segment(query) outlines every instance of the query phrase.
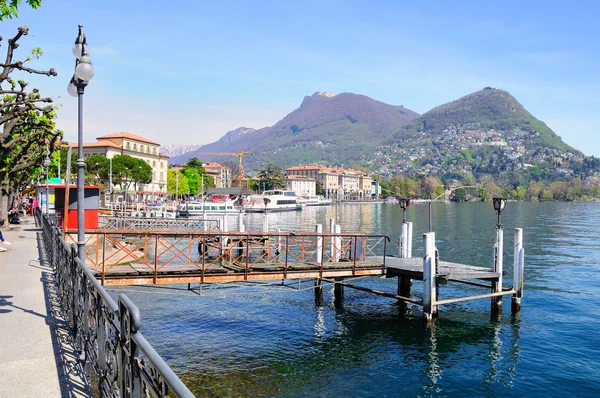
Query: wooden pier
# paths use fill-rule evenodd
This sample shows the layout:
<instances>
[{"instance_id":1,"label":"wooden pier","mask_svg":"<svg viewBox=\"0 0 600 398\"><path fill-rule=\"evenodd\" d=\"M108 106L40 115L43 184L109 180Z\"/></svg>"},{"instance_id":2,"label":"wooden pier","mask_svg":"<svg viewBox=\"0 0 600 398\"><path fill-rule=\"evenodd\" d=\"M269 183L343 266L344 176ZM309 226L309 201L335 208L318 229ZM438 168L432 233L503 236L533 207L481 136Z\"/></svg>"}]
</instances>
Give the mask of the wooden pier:
<instances>
[{"instance_id":1,"label":"wooden pier","mask_svg":"<svg viewBox=\"0 0 600 398\"><path fill-rule=\"evenodd\" d=\"M98 280L104 285L117 285L217 283L295 279L315 279L315 295L322 295L321 282L335 283L335 298L341 300L344 287L362 290L422 306L424 318L431 322L437 315L439 306L463 301L490 298L493 313L501 311L503 295L512 295L512 310L519 311L523 285L524 250L522 246L522 229L515 229L514 279L512 288L502 287L503 229L497 228L491 267L474 266L438 260L440 256L435 246L435 233L423 234L424 258L412 258L412 223L402 224L398 255L392 256L388 237L383 235L344 234L332 220L329 233L322 233L322 225L317 225L314 233L260 232L237 232L103 229L86 231L86 262ZM382 292L350 284L346 279L365 276L384 276L388 278L398 278L397 292ZM454 297L442 300L438 296L439 286L450 282L461 283L486 288L489 292L474 296ZM423 281L422 298L411 297L411 288L414 280Z\"/></svg>"}]
</instances>

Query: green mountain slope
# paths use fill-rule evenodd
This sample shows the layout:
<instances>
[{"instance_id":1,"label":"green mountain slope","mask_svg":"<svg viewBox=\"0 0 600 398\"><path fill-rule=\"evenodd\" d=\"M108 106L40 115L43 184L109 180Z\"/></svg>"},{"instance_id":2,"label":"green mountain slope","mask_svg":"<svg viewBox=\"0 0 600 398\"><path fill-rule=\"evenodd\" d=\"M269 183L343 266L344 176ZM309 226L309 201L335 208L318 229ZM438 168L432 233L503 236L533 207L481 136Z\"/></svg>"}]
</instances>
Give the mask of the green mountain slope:
<instances>
[{"instance_id":1,"label":"green mountain slope","mask_svg":"<svg viewBox=\"0 0 600 398\"><path fill-rule=\"evenodd\" d=\"M202 153L241 151L251 152L244 159L247 169L258 167L263 163L276 163L285 168L296 164L317 162L335 164L348 164L382 141L388 139L403 126L416 118L418 114L402 106L389 105L362 95L347 93L336 95L328 93L316 93L311 96L305 97L300 107L293 111L273 126L249 132L235 140L221 140L204 146L197 151L173 158L170 163L182 163L191 157L197 157L202 160L221 160L218 156L205 155Z\"/></svg>"},{"instance_id":2,"label":"green mountain slope","mask_svg":"<svg viewBox=\"0 0 600 398\"><path fill-rule=\"evenodd\" d=\"M488 87L445 104L434 108L417 118L408 129L418 131L423 131L431 133L442 133L444 129L450 126L464 125L478 123L482 129L493 129L501 131L520 130L531 132L538 132L539 136L529 142L532 147L537 145L558 150L579 153L576 149L569 146L544 123L536 118L530 113L509 93L503 90Z\"/></svg>"}]
</instances>

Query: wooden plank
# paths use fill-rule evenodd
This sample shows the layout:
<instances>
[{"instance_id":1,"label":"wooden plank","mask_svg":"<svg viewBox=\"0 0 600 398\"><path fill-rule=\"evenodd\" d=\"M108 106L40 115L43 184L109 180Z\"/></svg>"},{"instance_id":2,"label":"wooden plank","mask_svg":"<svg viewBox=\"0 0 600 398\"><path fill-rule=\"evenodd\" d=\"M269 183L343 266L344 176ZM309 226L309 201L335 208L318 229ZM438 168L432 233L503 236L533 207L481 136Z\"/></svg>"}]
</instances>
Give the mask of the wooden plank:
<instances>
[{"instance_id":1,"label":"wooden plank","mask_svg":"<svg viewBox=\"0 0 600 398\"><path fill-rule=\"evenodd\" d=\"M497 280L500 275L488 268L444 261L440 261L438 271L438 276L448 280L465 279ZM420 258L410 258L386 257L385 262L387 269L387 275L392 277L399 276L403 276L418 280L423 280L423 260ZM366 261L383 261L383 256L366 257Z\"/></svg>"}]
</instances>

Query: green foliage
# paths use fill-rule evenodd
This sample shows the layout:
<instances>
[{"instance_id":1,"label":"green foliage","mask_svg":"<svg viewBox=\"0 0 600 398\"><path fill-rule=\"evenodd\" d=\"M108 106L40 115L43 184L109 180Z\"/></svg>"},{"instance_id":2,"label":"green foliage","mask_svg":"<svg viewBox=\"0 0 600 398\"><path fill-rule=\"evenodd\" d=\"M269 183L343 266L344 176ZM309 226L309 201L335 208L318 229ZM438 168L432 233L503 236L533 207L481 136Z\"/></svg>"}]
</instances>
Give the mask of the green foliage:
<instances>
[{"instance_id":1,"label":"green foliage","mask_svg":"<svg viewBox=\"0 0 600 398\"><path fill-rule=\"evenodd\" d=\"M18 7L22 0L2 0L0 3L0 21L7 19L11 19L14 17L18 17ZM26 0L26 3L34 9L39 8L43 0Z\"/></svg>"},{"instance_id":2,"label":"green foliage","mask_svg":"<svg viewBox=\"0 0 600 398\"><path fill-rule=\"evenodd\" d=\"M180 196L189 194L190 189L187 178L180 170L169 169L167 175L167 189L168 193L172 196Z\"/></svg>"},{"instance_id":3,"label":"green foliage","mask_svg":"<svg viewBox=\"0 0 600 398\"><path fill-rule=\"evenodd\" d=\"M263 164L263 169L259 170L256 170L261 184L264 190L268 190L277 188L281 188L285 187L285 181L283 172L280 167L276 164L272 163Z\"/></svg>"},{"instance_id":4,"label":"green foliage","mask_svg":"<svg viewBox=\"0 0 600 398\"><path fill-rule=\"evenodd\" d=\"M192 195L198 195L200 191L201 187L201 178L196 168L188 167L183 170L183 174L184 174L187 180L189 188L189 193Z\"/></svg>"},{"instance_id":5,"label":"green foliage","mask_svg":"<svg viewBox=\"0 0 600 398\"><path fill-rule=\"evenodd\" d=\"M124 186L128 191L133 183L133 189L137 191L138 184L147 184L151 182L152 178L152 168L144 160L127 155L116 155L113 159L112 163L113 165L113 184Z\"/></svg>"},{"instance_id":6,"label":"green foliage","mask_svg":"<svg viewBox=\"0 0 600 398\"><path fill-rule=\"evenodd\" d=\"M190 188L190 192L192 195L203 194L210 188L215 187L214 177L209 175L206 171L201 161L194 157L189 159L186 165L183 170L183 172L188 179L189 186Z\"/></svg>"}]
</instances>

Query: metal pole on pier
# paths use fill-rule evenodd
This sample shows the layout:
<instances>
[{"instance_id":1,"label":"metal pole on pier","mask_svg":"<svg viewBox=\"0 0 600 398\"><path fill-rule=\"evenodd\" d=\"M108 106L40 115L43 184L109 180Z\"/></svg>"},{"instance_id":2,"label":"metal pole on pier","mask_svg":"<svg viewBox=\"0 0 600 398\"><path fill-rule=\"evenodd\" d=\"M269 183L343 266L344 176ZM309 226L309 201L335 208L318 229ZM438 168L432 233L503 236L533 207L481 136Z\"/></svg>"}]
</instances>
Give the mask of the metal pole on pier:
<instances>
[{"instance_id":1,"label":"metal pole on pier","mask_svg":"<svg viewBox=\"0 0 600 398\"><path fill-rule=\"evenodd\" d=\"M523 232L522 228L515 228L514 233L514 260L513 289L517 292L512 296L511 309L512 313L520 312L521 307L521 300L523 292L524 272L524 259L523 236Z\"/></svg>"},{"instance_id":2,"label":"metal pole on pier","mask_svg":"<svg viewBox=\"0 0 600 398\"><path fill-rule=\"evenodd\" d=\"M316 257L315 259L318 264L321 264L323 256L323 238L321 237L317 237L316 246ZM316 224L315 229L316 234L322 234L323 230L322 228L322 224Z\"/></svg>"},{"instance_id":3,"label":"metal pole on pier","mask_svg":"<svg viewBox=\"0 0 600 398\"><path fill-rule=\"evenodd\" d=\"M437 307L436 302L437 298L436 293L436 285L435 280L436 276L435 265L435 233L433 232L423 233L424 254L423 261L423 314L425 322L432 322L437 315Z\"/></svg>"},{"instance_id":4,"label":"metal pole on pier","mask_svg":"<svg viewBox=\"0 0 600 398\"><path fill-rule=\"evenodd\" d=\"M503 262L503 229L501 225L498 225L496 229L496 243L494 247L494 262L493 271L499 275L497 281L492 281L492 293L502 293L502 284ZM492 312L498 312L498 313L502 311L502 296L498 296L492 297L491 302L491 308Z\"/></svg>"},{"instance_id":5,"label":"metal pole on pier","mask_svg":"<svg viewBox=\"0 0 600 398\"><path fill-rule=\"evenodd\" d=\"M335 243L335 253L333 259L334 262L339 262L340 260L342 248L342 237L338 236L334 237ZM341 227L338 223L334 227L334 232L339 235L342 232Z\"/></svg>"}]
</instances>

